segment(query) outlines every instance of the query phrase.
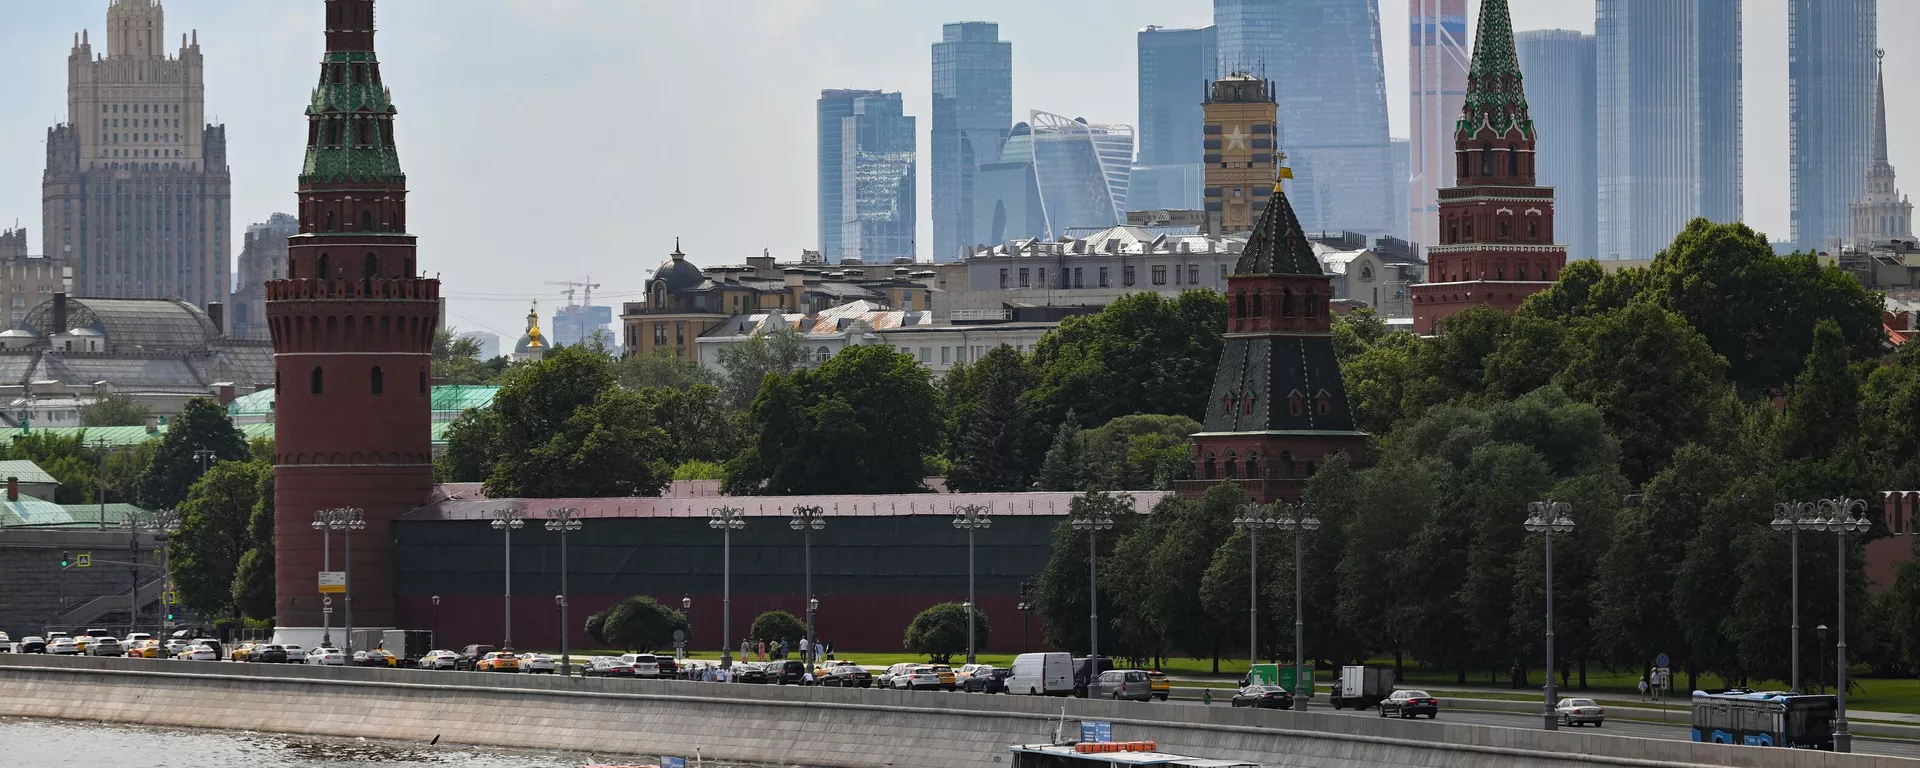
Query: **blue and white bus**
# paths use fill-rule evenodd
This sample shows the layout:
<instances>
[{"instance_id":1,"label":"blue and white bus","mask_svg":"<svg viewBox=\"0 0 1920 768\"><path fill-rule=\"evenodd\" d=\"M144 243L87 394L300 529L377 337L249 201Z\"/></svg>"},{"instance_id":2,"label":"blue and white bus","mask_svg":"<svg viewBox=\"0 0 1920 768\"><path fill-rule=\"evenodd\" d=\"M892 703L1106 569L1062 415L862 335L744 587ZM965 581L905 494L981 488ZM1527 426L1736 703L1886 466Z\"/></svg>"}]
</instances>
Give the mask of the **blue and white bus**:
<instances>
[{"instance_id":1,"label":"blue and white bus","mask_svg":"<svg viewBox=\"0 0 1920 768\"><path fill-rule=\"evenodd\" d=\"M1833 727L1837 706L1836 697L1829 695L1804 695L1785 692L1755 692L1749 689L1734 688L1717 691L1694 691L1692 698L1692 740L1697 742L1826 750L1833 750Z\"/></svg>"}]
</instances>

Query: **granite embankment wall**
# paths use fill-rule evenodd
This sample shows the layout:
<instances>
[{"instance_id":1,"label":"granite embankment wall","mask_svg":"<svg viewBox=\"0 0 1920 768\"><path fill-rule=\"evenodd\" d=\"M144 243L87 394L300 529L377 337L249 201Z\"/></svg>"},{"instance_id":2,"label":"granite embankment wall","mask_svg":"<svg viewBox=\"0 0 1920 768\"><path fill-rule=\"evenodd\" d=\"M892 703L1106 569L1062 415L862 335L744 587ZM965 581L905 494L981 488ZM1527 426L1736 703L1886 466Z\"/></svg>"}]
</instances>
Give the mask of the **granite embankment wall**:
<instances>
[{"instance_id":1,"label":"granite embankment wall","mask_svg":"<svg viewBox=\"0 0 1920 768\"><path fill-rule=\"evenodd\" d=\"M984 768L1008 765L1007 744L1050 741L1064 714L1069 733L1081 718L1111 720L1116 740L1152 739L1166 751L1303 768L1556 768L1597 765L1655 768L1708 765L1759 768L1911 768L1916 762L1895 758L1807 753L1615 737L1595 731L1557 732L1333 715L1095 701L653 681L637 681L101 658L0 657L0 715L56 718L383 739L581 751L610 755L695 754L714 759L834 768Z\"/></svg>"}]
</instances>

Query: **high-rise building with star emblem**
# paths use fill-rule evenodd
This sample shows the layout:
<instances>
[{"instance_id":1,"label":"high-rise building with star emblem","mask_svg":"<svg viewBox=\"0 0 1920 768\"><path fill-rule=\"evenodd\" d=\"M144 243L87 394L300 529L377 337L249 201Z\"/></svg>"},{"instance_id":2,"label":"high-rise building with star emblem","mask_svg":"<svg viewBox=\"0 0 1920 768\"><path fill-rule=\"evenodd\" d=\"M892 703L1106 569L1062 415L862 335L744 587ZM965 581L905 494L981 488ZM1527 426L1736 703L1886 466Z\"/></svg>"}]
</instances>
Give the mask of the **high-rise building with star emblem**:
<instances>
[{"instance_id":1,"label":"high-rise building with star emblem","mask_svg":"<svg viewBox=\"0 0 1920 768\"><path fill-rule=\"evenodd\" d=\"M1412 287L1415 333L1435 334L1444 318L1474 306L1487 305L1510 311L1531 295L1552 286L1565 264L1566 248L1554 241L1554 189L1536 185L1537 135L1529 113L1506 0L1483 0L1469 73L1469 89L1455 131L1455 186L1438 191L1441 243L1428 247L1428 282Z\"/></svg>"},{"instance_id":2,"label":"high-rise building with star emblem","mask_svg":"<svg viewBox=\"0 0 1920 768\"><path fill-rule=\"evenodd\" d=\"M1273 82L1242 73L1232 73L1214 82L1203 106L1202 144L1205 173L1203 208L1208 218L1208 232L1215 236L1251 230L1271 196L1279 169L1276 135L1276 106Z\"/></svg>"},{"instance_id":3,"label":"high-rise building with star emblem","mask_svg":"<svg viewBox=\"0 0 1920 768\"><path fill-rule=\"evenodd\" d=\"M182 35L176 55L167 55L164 11L158 0L113 0L108 10L105 56L97 55L86 32L76 35L68 62L68 119L48 131L43 189L43 253L73 264L76 293L97 298L181 299L202 307L227 300L230 284L231 196L224 127L205 123L204 63L196 35Z\"/></svg>"}]
</instances>

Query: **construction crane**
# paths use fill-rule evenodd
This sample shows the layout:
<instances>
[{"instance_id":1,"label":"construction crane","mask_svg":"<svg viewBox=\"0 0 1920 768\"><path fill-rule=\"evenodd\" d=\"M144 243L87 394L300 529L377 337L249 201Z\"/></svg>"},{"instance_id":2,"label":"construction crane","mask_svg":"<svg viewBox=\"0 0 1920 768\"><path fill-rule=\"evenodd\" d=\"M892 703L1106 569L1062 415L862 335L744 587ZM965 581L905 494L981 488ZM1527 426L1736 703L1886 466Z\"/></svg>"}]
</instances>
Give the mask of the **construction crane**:
<instances>
[{"instance_id":1,"label":"construction crane","mask_svg":"<svg viewBox=\"0 0 1920 768\"><path fill-rule=\"evenodd\" d=\"M544 281L547 285L568 286L565 290L558 292L566 297L569 306L573 305L573 299L577 289L584 290L582 305L591 305L591 291L602 286L591 282L591 276L577 280L569 281Z\"/></svg>"}]
</instances>

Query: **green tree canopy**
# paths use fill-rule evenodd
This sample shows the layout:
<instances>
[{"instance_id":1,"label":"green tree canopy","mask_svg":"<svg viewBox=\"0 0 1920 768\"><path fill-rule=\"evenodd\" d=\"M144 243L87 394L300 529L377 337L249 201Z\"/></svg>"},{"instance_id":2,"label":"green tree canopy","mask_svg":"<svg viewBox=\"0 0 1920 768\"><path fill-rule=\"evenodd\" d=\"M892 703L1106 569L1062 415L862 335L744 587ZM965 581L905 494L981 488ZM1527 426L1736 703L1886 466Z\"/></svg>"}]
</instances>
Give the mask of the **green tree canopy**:
<instances>
[{"instance_id":1,"label":"green tree canopy","mask_svg":"<svg viewBox=\"0 0 1920 768\"><path fill-rule=\"evenodd\" d=\"M143 425L152 414L149 407L136 401L132 396L124 394L110 394L80 408L80 415L83 426L134 426Z\"/></svg>"},{"instance_id":2,"label":"green tree canopy","mask_svg":"<svg viewBox=\"0 0 1920 768\"><path fill-rule=\"evenodd\" d=\"M910 357L885 346L851 346L815 369L768 377L749 415L750 430L757 435L743 453L728 464L727 488L733 493L799 494L915 492L923 489L927 450L938 444L940 420L932 384L927 370Z\"/></svg>"},{"instance_id":3,"label":"green tree canopy","mask_svg":"<svg viewBox=\"0 0 1920 768\"><path fill-rule=\"evenodd\" d=\"M492 432L493 461L486 480L486 492L493 497L586 497L628 495L658 495L673 467L666 459L671 445L655 411L656 399L615 387L610 361L588 349L578 346L555 351L540 361L513 369L492 404L497 426L469 422L449 436L481 442ZM445 462L450 473L471 468L487 448L469 444L450 446L447 454L458 456Z\"/></svg>"},{"instance_id":4,"label":"green tree canopy","mask_svg":"<svg viewBox=\"0 0 1920 768\"><path fill-rule=\"evenodd\" d=\"M682 359L662 349L648 354L629 356L614 363L614 372L619 385L628 389L662 388L688 390L699 384L717 388L723 385L723 378L696 360Z\"/></svg>"},{"instance_id":5,"label":"green tree canopy","mask_svg":"<svg viewBox=\"0 0 1920 768\"><path fill-rule=\"evenodd\" d=\"M213 466L205 476L194 483L177 508L180 514L179 530L168 541L169 570L184 608L209 618L234 618L241 615L235 603L234 581L243 557L255 546L250 523L260 503L260 492L272 474L272 465L256 462L229 461Z\"/></svg>"},{"instance_id":6,"label":"green tree canopy","mask_svg":"<svg viewBox=\"0 0 1920 768\"><path fill-rule=\"evenodd\" d=\"M776 610L761 613L753 621L749 630L749 639L755 642L764 642L776 644L784 640L795 646L806 634L806 627L802 621L789 612Z\"/></svg>"},{"instance_id":7,"label":"green tree canopy","mask_svg":"<svg viewBox=\"0 0 1920 768\"><path fill-rule=\"evenodd\" d=\"M257 459L252 464L265 470L257 472L256 501L250 516L247 532L249 548L239 561L231 589L233 603L240 616L255 620L271 620L276 616L274 499L275 479L271 462Z\"/></svg>"},{"instance_id":8,"label":"green tree canopy","mask_svg":"<svg viewBox=\"0 0 1920 768\"><path fill-rule=\"evenodd\" d=\"M945 602L929 607L917 615L905 630L904 649L910 653L927 655L932 663L948 663L953 656L966 653L967 644L968 608L959 603ZM986 614L974 609L974 641L976 650L986 647L989 630Z\"/></svg>"},{"instance_id":9,"label":"green tree canopy","mask_svg":"<svg viewBox=\"0 0 1920 768\"><path fill-rule=\"evenodd\" d=\"M739 343L723 345L717 355L723 372L721 389L732 409L745 412L752 406L762 389L764 380L771 375L786 375L804 366L810 358L810 350L803 335L787 327L779 327L768 333L752 335Z\"/></svg>"},{"instance_id":10,"label":"green tree canopy","mask_svg":"<svg viewBox=\"0 0 1920 768\"><path fill-rule=\"evenodd\" d=\"M148 509L175 508L186 497L190 486L203 475L203 468L230 461L245 462L251 457L245 437L234 426L224 407L209 398L193 398L187 402L181 415L172 421L137 483L139 504ZM204 450L211 453L204 458L197 453Z\"/></svg>"},{"instance_id":11,"label":"green tree canopy","mask_svg":"<svg viewBox=\"0 0 1920 768\"><path fill-rule=\"evenodd\" d=\"M1069 318L1035 345L1031 359L1036 382L1026 396L1036 418L1050 429L1065 419L1070 410L1078 415L1082 426L1100 425L1120 416L1141 413L1173 414L1202 419L1223 344L1227 302L1218 291L1195 289L1170 300L1152 292L1131 293L1093 315Z\"/></svg>"},{"instance_id":12,"label":"green tree canopy","mask_svg":"<svg viewBox=\"0 0 1920 768\"><path fill-rule=\"evenodd\" d=\"M991 349L974 363L957 366L947 374L943 387L948 397L952 468L947 477L947 487L960 492L1025 490L1032 484L1043 458L1047 434L1035 420L1023 395L1033 384L1033 375L1026 355L1005 344Z\"/></svg>"},{"instance_id":13,"label":"green tree canopy","mask_svg":"<svg viewBox=\"0 0 1920 768\"><path fill-rule=\"evenodd\" d=\"M501 357L491 361L480 361L481 346L479 342L471 337L459 335L458 329L449 327L435 333L430 349L431 375L436 382L449 385L474 385L495 383L506 366L506 357Z\"/></svg>"},{"instance_id":14,"label":"green tree canopy","mask_svg":"<svg viewBox=\"0 0 1920 768\"><path fill-rule=\"evenodd\" d=\"M612 647L632 651L651 652L673 647L674 630L687 631L690 626L681 612L667 607L651 597L642 595L627 598L609 608L601 615L600 636L604 643Z\"/></svg>"},{"instance_id":15,"label":"green tree canopy","mask_svg":"<svg viewBox=\"0 0 1920 768\"><path fill-rule=\"evenodd\" d=\"M1166 490L1177 480L1192 478L1191 435L1201 431L1201 424L1185 416L1149 414L1136 414L1117 418L1094 429L1073 431L1072 445L1056 444L1048 453L1044 466L1051 467L1050 474L1044 472L1043 486L1050 490Z\"/></svg>"}]
</instances>

